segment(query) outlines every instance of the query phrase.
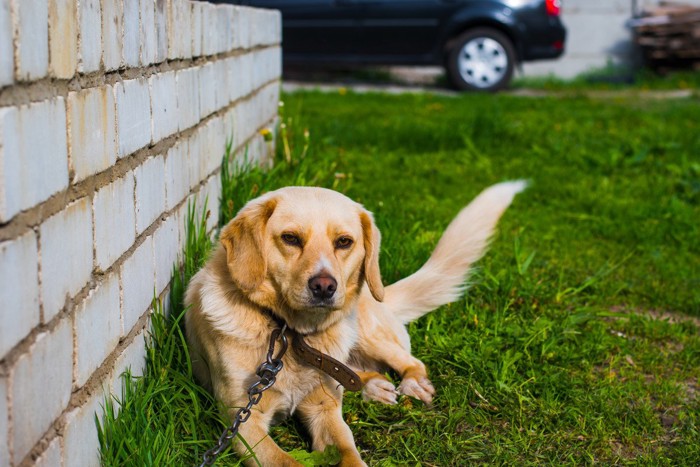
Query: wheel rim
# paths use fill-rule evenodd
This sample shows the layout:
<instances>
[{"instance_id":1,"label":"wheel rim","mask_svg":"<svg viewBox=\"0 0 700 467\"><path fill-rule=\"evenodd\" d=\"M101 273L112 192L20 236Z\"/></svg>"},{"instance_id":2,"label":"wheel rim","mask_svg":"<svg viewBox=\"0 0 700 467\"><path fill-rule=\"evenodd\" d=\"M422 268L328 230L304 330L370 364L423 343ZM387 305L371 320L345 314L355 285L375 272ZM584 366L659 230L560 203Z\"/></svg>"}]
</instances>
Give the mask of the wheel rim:
<instances>
[{"instance_id":1,"label":"wheel rim","mask_svg":"<svg viewBox=\"0 0 700 467\"><path fill-rule=\"evenodd\" d=\"M458 59L458 68L461 76L465 82L472 86L479 88L488 88L494 86L506 75L508 67L508 57L504 47L497 41L488 37L476 37L466 42L460 51Z\"/></svg>"}]
</instances>

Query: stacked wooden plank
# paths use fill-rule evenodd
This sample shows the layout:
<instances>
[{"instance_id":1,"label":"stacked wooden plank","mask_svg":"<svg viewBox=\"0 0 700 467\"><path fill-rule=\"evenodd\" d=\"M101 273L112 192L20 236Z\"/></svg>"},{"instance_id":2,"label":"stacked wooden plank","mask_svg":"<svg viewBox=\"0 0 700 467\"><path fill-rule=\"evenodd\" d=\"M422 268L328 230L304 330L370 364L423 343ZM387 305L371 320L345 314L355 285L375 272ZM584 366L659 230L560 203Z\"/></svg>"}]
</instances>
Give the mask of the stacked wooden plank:
<instances>
[{"instance_id":1,"label":"stacked wooden plank","mask_svg":"<svg viewBox=\"0 0 700 467\"><path fill-rule=\"evenodd\" d=\"M659 71L677 68L685 68L700 69L700 8L680 3L663 2L659 7L643 12L641 17L633 19L630 23L635 32L636 43L641 47L648 66Z\"/></svg>"}]
</instances>

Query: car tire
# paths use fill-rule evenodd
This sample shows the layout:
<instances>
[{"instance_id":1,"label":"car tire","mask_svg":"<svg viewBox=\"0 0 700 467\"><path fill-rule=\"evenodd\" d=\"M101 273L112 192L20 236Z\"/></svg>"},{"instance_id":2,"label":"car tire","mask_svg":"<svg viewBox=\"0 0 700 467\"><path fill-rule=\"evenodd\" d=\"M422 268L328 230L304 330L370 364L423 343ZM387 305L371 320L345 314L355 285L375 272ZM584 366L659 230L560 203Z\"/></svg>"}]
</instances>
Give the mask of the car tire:
<instances>
[{"instance_id":1,"label":"car tire","mask_svg":"<svg viewBox=\"0 0 700 467\"><path fill-rule=\"evenodd\" d=\"M487 92L493 92L501 90L507 87L512 79L516 62L516 54L512 41L503 33L493 28L479 27L465 32L452 41L448 50L446 68L448 78L453 86L459 90Z\"/></svg>"}]
</instances>

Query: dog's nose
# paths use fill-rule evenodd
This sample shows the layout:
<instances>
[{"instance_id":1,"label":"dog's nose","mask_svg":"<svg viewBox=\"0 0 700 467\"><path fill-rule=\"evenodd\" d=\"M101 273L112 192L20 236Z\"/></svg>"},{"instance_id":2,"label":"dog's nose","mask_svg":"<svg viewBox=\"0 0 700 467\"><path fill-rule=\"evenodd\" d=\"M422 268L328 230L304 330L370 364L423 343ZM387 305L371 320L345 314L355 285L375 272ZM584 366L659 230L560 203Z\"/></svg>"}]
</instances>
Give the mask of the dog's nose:
<instances>
[{"instance_id":1,"label":"dog's nose","mask_svg":"<svg viewBox=\"0 0 700 467\"><path fill-rule=\"evenodd\" d=\"M337 288L337 281L331 276L324 274L319 274L308 280L308 287L312 293L314 298L319 299L327 299L333 296Z\"/></svg>"}]
</instances>

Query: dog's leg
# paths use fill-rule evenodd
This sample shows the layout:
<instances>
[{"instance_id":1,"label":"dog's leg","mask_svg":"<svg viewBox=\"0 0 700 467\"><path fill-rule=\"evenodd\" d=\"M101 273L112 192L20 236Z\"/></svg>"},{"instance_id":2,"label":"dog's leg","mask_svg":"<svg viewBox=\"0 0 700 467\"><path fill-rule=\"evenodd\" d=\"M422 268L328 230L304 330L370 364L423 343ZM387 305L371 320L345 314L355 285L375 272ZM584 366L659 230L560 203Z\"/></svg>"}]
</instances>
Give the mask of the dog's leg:
<instances>
[{"instance_id":1,"label":"dog's leg","mask_svg":"<svg viewBox=\"0 0 700 467\"><path fill-rule=\"evenodd\" d=\"M254 457L250 456L250 452L244 443L236 436L234 443L234 448L241 458L248 458L243 462L247 466L273 466L298 467L302 465L281 449L268 434L270 422L270 416L254 408L251 412L250 418L244 423L240 425L239 432L247 444L253 448ZM232 411L232 416L238 410Z\"/></svg>"},{"instance_id":2,"label":"dog's leg","mask_svg":"<svg viewBox=\"0 0 700 467\"><path fill-rule=\"evenodd\" d=\"M362 396L364 400L375 400L386 404L393 405L397 403L397 398L399 394L394 385L390 382L386 376L375 371L367 371L355 370L360 377L363 383Z\"/></svg>"},{"instance_id":3,"label":"dog's leg","mask_svg":"<svg viewBox=\"0 0 700 467\"><path fill-rule=\"evenodd\" d=\"M302 400L297 409L311 436L313 450L322 451L329 445L335 445L341 453L341 466L367 466L362 460L356 447L351 430L345 422L342 416L342 390L336 386L321 382L311 393Z\"/></svg>"},{"instance_id":4,"label":"dog's leg","mask_svg":"<svg viewBox=\"0 0 700 467\"><path fill-rule=\"evenodd\" d=\"M427 405L431 404L435 391L434 387L428 378L426 367L421 361L414 357L398 342L393 342L386 340L381 342L365 341L361 340L359 349L362 355L362 360L366 361L375 362L375 367L390 367L400 375L402 380L397 389L400 394L411 396L422 401ZM392 399L377 389L385 387L389 383L384 376L373 372L360 372L361 377L365 374L369 376L368 380L363 379L365 386L363 390L363 398L376 400L380 402L391 404L396 402L396 397Z\"/></svg>"}]
</instances>

